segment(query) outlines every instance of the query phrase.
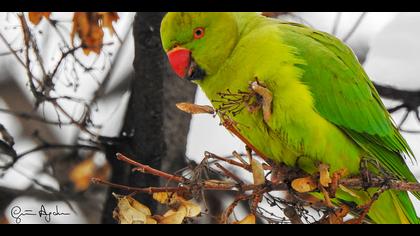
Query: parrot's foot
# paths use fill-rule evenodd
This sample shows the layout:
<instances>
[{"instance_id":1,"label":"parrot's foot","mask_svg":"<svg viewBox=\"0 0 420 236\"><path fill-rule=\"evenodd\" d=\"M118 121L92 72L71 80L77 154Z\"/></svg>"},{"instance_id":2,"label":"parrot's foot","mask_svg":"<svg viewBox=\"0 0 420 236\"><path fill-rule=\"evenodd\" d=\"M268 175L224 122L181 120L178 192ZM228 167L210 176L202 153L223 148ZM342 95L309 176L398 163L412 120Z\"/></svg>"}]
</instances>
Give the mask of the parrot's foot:
<instances>
[{"instance_id":1,"label":"parrot's foot","mask_svg":"<svg viewBox=\"0 0 420 236\"><path fill-rule=\"evenodd\" d=\"M273 97L272 92L262 85L257 81L251 83L251 89L262 98L262 105L264 121L267 123L270 121L272 114L272 103Z\"/></svg>"},{"instance_id":2,"label":"parrot's foot","mask_svg":"<svg viewBox=\"0 0 420 236\"><path fill-rule=\"evenodd\" d=\"M360 173L362 180L362 186L365 191L371 186L371 182L372 176L369 170L368 169L368 165L371 164L369 160L367 159L362 159L360 163Z\"/></svg>"},{"instance_id":3,"label":"parrot's foot","mask_svg":"<svg viewBox=\"0 0 420 236\"><path fill-rule=\"evenodd\" d=\"M392 179L397 179L399 178L395 176L384 168L378 161L379 160L366 159L365 158L361 160L360 165L360 176L362 180L362 186L364 190L366 190L372 187L372 180L374 176L379 176L385 180Z\"/></svg>"}]
</instances>

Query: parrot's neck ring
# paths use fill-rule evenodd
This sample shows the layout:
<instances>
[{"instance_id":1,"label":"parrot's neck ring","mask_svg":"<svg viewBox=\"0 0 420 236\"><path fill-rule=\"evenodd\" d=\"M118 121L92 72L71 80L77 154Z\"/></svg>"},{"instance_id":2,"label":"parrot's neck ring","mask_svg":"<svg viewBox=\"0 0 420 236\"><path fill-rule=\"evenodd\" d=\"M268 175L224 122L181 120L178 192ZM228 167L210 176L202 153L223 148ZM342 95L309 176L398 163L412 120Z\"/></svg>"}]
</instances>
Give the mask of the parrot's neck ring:
<instances>
[{"instance_id":1,"label":"parrot's neck ring","mask_svg":"<svg viewBox=\"0 0 420 236\"><path fill-rule=\"evenodd\" d=\"M194 60L195 59L191 59L191 62L188 71L186 79L190 81L203 80L206 75L206 71L197 64Z\"/></svg>"}]
</instances>

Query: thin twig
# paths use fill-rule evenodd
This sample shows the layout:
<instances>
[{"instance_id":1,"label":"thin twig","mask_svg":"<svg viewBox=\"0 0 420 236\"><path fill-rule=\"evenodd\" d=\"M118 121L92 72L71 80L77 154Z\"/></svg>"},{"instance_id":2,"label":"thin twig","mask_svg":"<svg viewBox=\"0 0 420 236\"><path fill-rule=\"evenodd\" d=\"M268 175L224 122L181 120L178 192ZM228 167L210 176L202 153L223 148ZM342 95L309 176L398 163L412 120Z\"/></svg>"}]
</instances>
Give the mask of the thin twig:
<instances>
[{"instance_id":1,"label":"thin twig","mask_svg":"<svg viewBox=\"0 0 420 236\"><path fill-rule=\"evenodd\" d=\"M83 149L95 151L101 151L102 149L96 146L85 145L79 144L72 145L60 144L47 144L49 143L42 145L29 150L22 153L18 155L18 158L20 158L29 154L40 151L55 149L69 149L78 150Z\"/></svg>"},{"instance_id":2,"label":"thin twig","mask_svg":"<svg viewBox=\"0 0 420 236\"><path fill-rule=\"evenodd\" d=\"M122 55L122 49L124 44L129 38L130 34L132 30L133 24L131 24L122 42L121 41L121 45L116 53L114 61L110 68L105 77L98 88L94 93L90 103L89 106L97 102L98 99L103 96L111 78L116 67L115 65L118 61L118 60Z\"/></svg>"},{"instance_id":3,"label":"thin twig","mask_svg":"<svg viewBox=\"0 0 420 236\"><path fill-rule=\"evenodd\" d=\"M48 120L44 118L38 116L34 114L30 114L25 112L14 111L6 109L0 108L0 112L10 115L15 116L20 118L25 119L31 120L39 122L46 124L53 125L59 125L64 126L69 125L73 125L73 123L71 122L54 121Z\"/></svg>"},{"instance_id":4,"label":"thin twig","mask_svg":"<svg viewBox=\"0 0 420 236\"><path fill-rule=\"evenodd\" d=\"M234 212L235 207L242 201L246 200L250 200L249 204L250 210L253 214L263 218L270 222L286 222L285 218L274 219L275 215L271 215L266 218L260 206L260 202L273 192L278 191L282 191L287 193L294 199L289 201L283 200L273 200L269 205L278 207L284 211L288 206L297 208L293 212L289 207L287 214L292 221L296 223L302 223L301 217L308 222L308 211L303 207L310 207L322 213L321 221L313 220L315 222L322 222L331 223L344 222L343 218L348 212L336 216L334 212L340 211L333 204L331 200L334 196L329 195L329 187L325 188L320 185L313 192L320 192L324 193L325 201L316 198L307 193L297 193L289 184L294 180L289 180L285 182L273 182L268 180L262 185L247 184L238 176L234 174L229 170L216 162L213 164L222 171L217 173L225 179L229 178L234 179L237 183L224 180L202 179L200 174L204 168L210 169L208 160L212 155L207 152L204 160L191 171L195 174L188 178L171 174L161 171L135 161L121 154L117 154L118 159L134 166L134 170L153 175L172 181L178 182L178 186L174 187L154 187L140 188L127 186L114 183L99 179L93 179L92 182L135 193L139 192L151 194L159 192L175 192L189 195L197 197L205 191L228 191L235 194L235 199L224 212L221 218L222 223L227 223L230 215ZM344 186L350 189L355 189L378 188L384 191L390 189L398 191L410 191L415 192L420 191L420 183L415 183L394 179L389 179L389 176L385 177L373 176L368 182L362 177L356 177L337 179L337 185ZM243 170L247 170L248 165L225 158L212 158L218 161L222 161L235 167ZM380 192L373 196L370 202L370 206L366 204L363 212L359 214L360 218L359 222L364 222L363 218L368 214L368 210L373 203L379 196ZM281 166L282 170L292 174L295 168ZM352 208L352 212L357 213L357 208ZM278 168L274 166L273 169Z\"/></svg>"},{"instance_id":5,"label":"thin twig","mask_svg":"<svg viewBox=\"0 0 420 236\"><path fill-rule=\"evenodd\" d=\"M6 170L14 166L17 162L17 161L23 157L36 152L49 150L58 149L63 149L78 150L83 149L95 151L99 151L103 150L99 147L79 144L72 145L62 144L55 144L45 143L41 145L33 148L17 155L15 159L10 163L4 166L0 166L0 169Z\"/></svg>"},{"instance_id":6,"label":"thin twig","mask_svg":"<svg viewBox=\"0 0 420 236\"><path fill-rule=\"evenodd\" d=\"M215 163L216 166L222 171L223 171L226 176L232 179L238 183L238 184L243 185L244 183L239 177L224 167L220 164L219 163Z\"/></svg>"},{"instance_id":7,"label":"thin twig","mask_svg":"<svg viewBox=\"0 0 420 236\"><path fill-rule=\"evenodd\" d=\"M289 186L285 183L273 183L269 181L265 184L259 185L247 184L243 184L239 190L238 185L227 181L207 180L201 183L201 186L206 189L217 190L225 190L245 191L266 189L268 191L280 191L291 190ZM401 191L420 191L420 183L408 182L400 180L393 180L376 177L372 177L368 184L368 188L376 188L386 186L390 189ZM188 179L181 176L176 176L150 167L137 162L119 153L117 155L117 159L137 167L133 170L137 170L149 174L157 176L183 184L188 184L192 182ZM339 179L338 184L351 188L363 188L367 186L362 177L353 177L355 178Z\"/></svg>"},{"instance_id":8,"label":"thin twig","mask_svg":"<svg viewBox=\"0 0 420 236\"><path fill-rule=\"evenodd\" d=\"M17 52L13 49L7 40L1 32L0 33L0 38L6 46L7 46L9 50L23 67L27 67L26 66L22 59L18 56Z\"/></svg>"},{"instance_id":9,"label":"thin twig","mask_svg":"<svg viewBox=\"0 0 420 236\"><path fill-rule=\"evenodd\" d=\"M144 165L133 160L120 153L117 153L117 159L121 161L125 162L136 167L132 170L138 171L143 173L147 173L167 179L171 181L175 181L180 183L184 183L188 180L180 176L177 176L160 171L146 165Z\"/></svg>"},{"instance_id":10,"label":"thin twig","mask_svg":"<svg viewBox=\"0 0 420 236\"><path fill-rule=\"evenodd\" d=\"M143 193L151 194L155 193L164 192L179 192L188 190L188 188L180 186L181 187L149 187L145 188L131 187L129 186L112 183L108 181L97 178L92 178L91 181L94 184L99 184L108 186L117 189L119 189L132 192Z\"/></svg>"},{"instance_id":11,"label":"thin twig","mask_svg":"<svg viewBox=\"0 0 420 236\"><path fill-rule=\"evenodd\" d=\"M333 28L332 31L332 35L336 35L337 33L341 18L342 14L342 12L337 12L334 22Z\"/></svg>"},{"instance_id":12,"label":"thin twig","mask_svg":"<svg viewBox=\"0 0 420 236\"><path fill-rule=\"evenodd\" d=\"M248 200L251 196L249 195L240 195L236 197L232 203L228 206L224 212L221 217L221 223L226 224L227 224L230 216L234 211L234 210L238 204L242 201Z\"/></svg>"},{"instance_id":13,"label":"thin twig","mask_svg":"<svg viewBox=\"0 0 420 236\"><path fill-rule=\"evenodd\" d=\"M343 42L347 42L355 32L358 28L362 22L365 17L367 13L368 12L363 12L357 20L356 22L350 30L344 38L343 36Z\"/></svg>"},{"instance_id":14,"label":"thin twig","mask_svg":"<svg viewBox=\"0 0 420 236\"><path fill-rule=\"evenodd\" d=\"M420 192L420 183L413 182L409 182L398 180L392 180L384 179L376 177L377 178L372 178L370 179L368 184L370 188L375 188L379 187L388 186L388 188L394 190L403 191ZM346 179L340 179L339 183L349 188L363 188L363 181L365 181L361 178L350 178Z\"/></svg>"},{"instance_id":15,"label":"thin twig","mask_svg":"<svg viewBox=\"0 0 420 236\"><path fill-rule=\"evenodd\" d=\"M240 167L250 172L252 172L252 169L250 165L246 165L244 164L233 160L218 156L214 154L209 152L205 152L205 157L209 158L210 159L215 159L223 161L230 164L234 166Z\"/></svg>"}]
</instances>

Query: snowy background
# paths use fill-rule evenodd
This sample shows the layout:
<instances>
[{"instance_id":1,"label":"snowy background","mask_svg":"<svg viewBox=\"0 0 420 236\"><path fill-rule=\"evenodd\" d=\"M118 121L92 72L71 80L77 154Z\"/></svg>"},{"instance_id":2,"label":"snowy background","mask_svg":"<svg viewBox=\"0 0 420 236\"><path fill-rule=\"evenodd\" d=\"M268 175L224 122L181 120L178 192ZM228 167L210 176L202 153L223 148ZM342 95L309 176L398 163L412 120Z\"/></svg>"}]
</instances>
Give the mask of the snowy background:
<instances>
[{"instance_id":1,"label":"snowy background","mask_svg":"<svg viewBox=\"0 0 420 236\"><path fill-rule=\"evenodd\" d=\"M293 13L293 16L285 16L284 19L306 24L326 32L335 33L340 39L345 39L359 57L365 60L364 65L368 74L373 81L386 85L391 85L397 88L411 90L420 90L420 79L417 71L420 66L420 27L416 27L420 19L420 13L365 13L358 27L349 37L349 33L363 13L356 12L352 13L312 13ZM230 155L233 150L244 151L244 145L220 126L218 120L204 115L197 115L192 119L187 148L187 156L193 160L200 161L205 150L222 155ZM57 188L56 180L47 175L39 174L44 163L49 158L44 154L36 153L19 161L13 170L8 171L0 180L0 185L12 188L23 189L31 184L31 179L35 179L45 185ZM124 47L120 57L111 56L111 60L117 60L108 89L110 92L123 79L132 72L131 66L134 56L134 46L130 28L135 13L120 13L120 21L114 26L117 32L124 40L122 45L115 44L115 47ZM124 111L128 101L129 93L120 93L109 97L105 100L99 101L98 110L93 113L94 122L103 125L101 134L108 136L117 136L121 128ZM27 87L25 73L12 56L2 56L0 60L0 69L5 76L0 76L0 108L10 109L3 96L15 96L6 93L11 91L13 84L16 96L25 96L28 101L33 100ZM30 127L25 127L10 116L0 113L0 123L7 127L16 140L16 151L22 152L36 145L28 136ZM96 222L91 216L87 217L87 212L92 210L82 209L88 206L76 206L77 215L73 214L68 217L55 218L53 223L79 223ZM22 197L16 199L8 208L6 212L9 222L14 223L8 212L17 204L26 208L38 208L40 201L27 197ZM69 142L75 138L77 131L73 128L64 127L52 130L52 135L62 142ZM96 88L95 82L90 79L80 81L79 97L89 97ZM420 158L420 134L411 134L403 133L416 155ZM420 124L412 113L404 124L403 128L413 130L420 130ZM5 33L13 20L5 13L1 13L0 18L0 32ZM43 44L44 50L50 53L51 58L57 57L54 53L58 49L53 47L55 38L50 38ZM60 210L72 212L66 204L58 202L50 202L44 206L52 210L58 203ZM202 92L198 91L196 98L196 104L210 104ZM45 223L45 220L37 218L25 218L24 223ZM400 111L392 114L397 124L402 118L404 111ZM408 163L417 177L420 177L420 167ZM54 113L46 108L46 118L55 118ZM385 104L390 107L395 106L399 102L385 100ZM6 46L0 42L0 53L8 51ZM65 86L60 86L59 91L65 94L69 88ZM64 19L71 19L71 13L59 15ZM40 30L48 30L47 25L39 24ZM105 160L99 154L95 161L101 162ZM98 78L102 78L105 72L94 75ZM9 40L13 40L14 34L7 34ZM416 203L420 213L420 204L416 199ZM73 112L77 113L79 108L75 107ZM90 57L85 60L95 60ZM113 51L112 45L108 50ZM14 81L7 80L12 77ZM51 63L56 63L52 58Z\"/></svg>"}]
</instances>

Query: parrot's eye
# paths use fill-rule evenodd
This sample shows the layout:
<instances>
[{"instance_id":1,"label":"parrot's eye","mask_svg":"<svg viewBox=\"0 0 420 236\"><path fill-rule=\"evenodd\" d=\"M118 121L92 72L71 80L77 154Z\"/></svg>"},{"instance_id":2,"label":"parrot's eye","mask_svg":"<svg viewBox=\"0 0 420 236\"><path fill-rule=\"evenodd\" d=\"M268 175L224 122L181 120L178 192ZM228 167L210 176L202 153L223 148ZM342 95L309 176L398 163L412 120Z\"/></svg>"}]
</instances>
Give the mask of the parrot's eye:
<instances>
[{"instance_id":1,"label":"parrot's eye","mask_svg":"<svg viewBox=\"0 0 420 236\"><path fill-rule=\"evenodd\" d=\"M204 35L204 28L200 27L196 28L194 30L194 37L195 39L199 39L203 37Z\"/></svg>"}]
</instances>

